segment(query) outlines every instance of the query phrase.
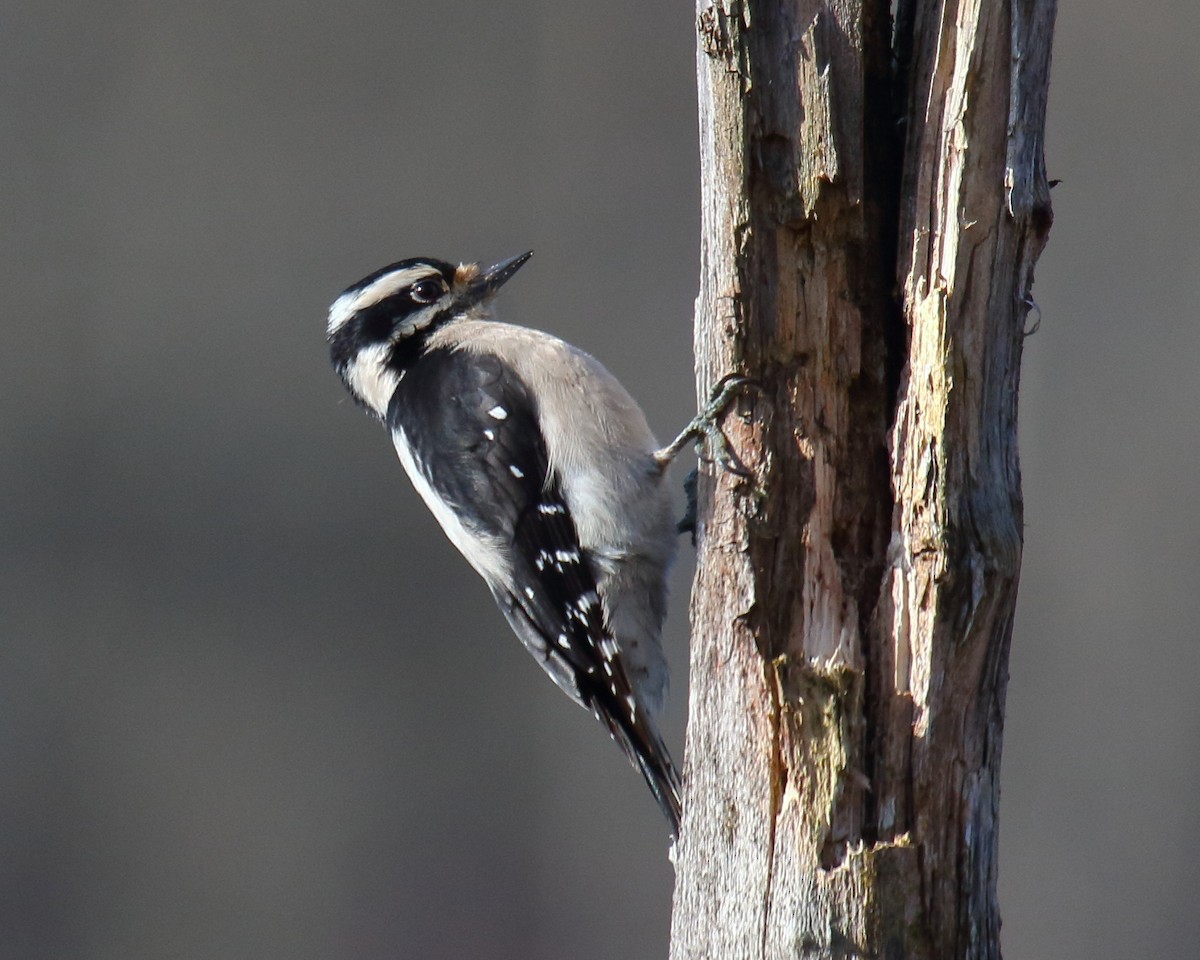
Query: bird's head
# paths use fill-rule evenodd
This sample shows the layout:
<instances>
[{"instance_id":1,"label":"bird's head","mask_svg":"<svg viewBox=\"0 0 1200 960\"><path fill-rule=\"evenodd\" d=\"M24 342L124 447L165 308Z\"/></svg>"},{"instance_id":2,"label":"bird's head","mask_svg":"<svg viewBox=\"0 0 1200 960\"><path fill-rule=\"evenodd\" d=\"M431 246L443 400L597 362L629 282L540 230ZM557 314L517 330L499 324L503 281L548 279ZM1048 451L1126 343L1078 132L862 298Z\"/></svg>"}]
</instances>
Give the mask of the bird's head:
<instances>
[{"instance_id":1,"label":"bird's head","mask_svg":"<svg viewBox=\"0 0 1200 960\"><path fill-rule=\"evenodd\" d=\"M479 264L454 264L431 258L414 258L394 263L369 275L348 288L333 303L328 314L327 335L333 365L356 401L378 416L383 417L406 362L414 358L427 334L449 322L486 316L488 303L495 293L533 255L530 251L483 270Z\"/></svg>"}]
</instances>

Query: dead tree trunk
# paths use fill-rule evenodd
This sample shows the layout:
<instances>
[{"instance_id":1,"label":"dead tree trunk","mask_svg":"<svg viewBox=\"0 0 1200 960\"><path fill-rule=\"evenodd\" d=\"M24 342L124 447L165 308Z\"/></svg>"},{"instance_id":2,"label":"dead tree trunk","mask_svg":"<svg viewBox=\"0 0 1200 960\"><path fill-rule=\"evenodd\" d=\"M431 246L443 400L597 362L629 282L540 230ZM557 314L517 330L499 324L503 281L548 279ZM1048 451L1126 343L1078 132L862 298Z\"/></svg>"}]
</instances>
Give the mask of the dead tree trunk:
<instances>
[{"instance_id":1,"label":"dead tree trunk","mask_svg":"<svg viewBox=\"0 0 1200 960\"><path fill-rule=\"evenodd\" d=\"M699 558L694 597L685 817L678 854L671 958L999 958L996 876L998 781L1007 662L1022 544L1016 425L1019 367L1034 267L1051 225L1042 143L1055 0L899 0L894 25L885 0L700 0L698 21L703 213L702 274L696 321L697 377L702 396L726 373L744 373L762 382L726 419L726 431L752 479L709 467L701 472Z\"/></svg>"}]
</instances>

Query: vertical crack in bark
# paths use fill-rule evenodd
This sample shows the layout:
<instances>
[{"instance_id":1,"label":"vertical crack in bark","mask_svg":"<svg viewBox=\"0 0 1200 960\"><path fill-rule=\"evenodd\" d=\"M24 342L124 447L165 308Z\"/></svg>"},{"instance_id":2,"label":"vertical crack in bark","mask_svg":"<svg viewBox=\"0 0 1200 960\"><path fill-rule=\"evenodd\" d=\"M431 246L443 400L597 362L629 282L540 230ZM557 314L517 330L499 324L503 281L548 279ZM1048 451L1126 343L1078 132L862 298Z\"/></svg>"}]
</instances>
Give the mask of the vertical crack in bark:
<instances>
[{"instance_id":1,"label":"vertical crack in bark","mask_svg":"<svg viewBox=\"0 0 1200 960\"><path fill-rule=\"evenodd\" d=\"M789 775L782 745L782 719L785 703L779 669L784 658L776 658L765 663L765 684L770 696L770 711L769 715L771 743L770 768L770 787L771 791L768 828L769 832L768 847L765 865L767 873L765 887L762 933L760 944L761 957L766 960L768 953L768 939L771 928L772 894L774 885L776 845L780 818Z\"/></svg>"},{"instance_id":2,"label":"vertical crack in bark","mask_svg":"<svg viewBox=\"0 0 1200 960\"><path fill-rule=\"evenodd\" d=\"M770 383L791 385L777 407L796 420L790 431L781 423L767 438L783 454L782 442L799 439L799 450L781 458L781 472L767 479L767 510L758 534L766 551L754 565L763 584L803 583L802 603L775 602L757 634L764 657L786 654L817 676L845 665L869 678L877 661L868 632L881 590L892 502L885 438L898 393L904 338L894 287L900 157L890 85L890 16L886 1L870 0L859 23L849 12L820 5L757 7L747 39L753 93L747 104L751 132L747 151L753 240L749 252L755 354L747 357ZM834 751L832 736L819 725L806 725L795 735L806 747L800 760L807 775L831 779L819 862L829 871L838 867L853 844L878 836L869 775L875 771L873 731L883 715L874 709L858 723L864 705L880 703L877 685L859 680L829 694L845 723ZM790 539L784 530L808 529L806 538ZM848 121L861 116L861 129Z\"/></svg>"}]
</instances>

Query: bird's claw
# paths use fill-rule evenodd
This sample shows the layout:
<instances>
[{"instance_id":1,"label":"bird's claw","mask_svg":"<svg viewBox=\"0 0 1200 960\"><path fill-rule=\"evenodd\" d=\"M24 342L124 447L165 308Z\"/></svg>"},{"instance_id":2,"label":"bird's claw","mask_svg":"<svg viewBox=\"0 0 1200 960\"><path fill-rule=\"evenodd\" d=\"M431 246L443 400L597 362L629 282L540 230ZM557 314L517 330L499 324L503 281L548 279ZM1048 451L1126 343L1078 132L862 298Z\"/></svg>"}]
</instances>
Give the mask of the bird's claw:
<instances>
[{"instance_id":1,"label":"bird's claw","mask_svg":"<svg viewBox=\"0 0 1200 960\"><path fill-rule=\"evenodd\" d=\"M708 462L717 462L727 471L744 478L752 477L752 473L735 455L718 421L731 401L748 385L762 390L762 383L752 378L736 374L729 374L721 379L711 391L709 401L703 410L693 418L673 442L654 456L663 467L671 462L689 441L694 441L699 449L701 443L715 455L712 459L700 458Z\"/></svg>"}]
</instances>

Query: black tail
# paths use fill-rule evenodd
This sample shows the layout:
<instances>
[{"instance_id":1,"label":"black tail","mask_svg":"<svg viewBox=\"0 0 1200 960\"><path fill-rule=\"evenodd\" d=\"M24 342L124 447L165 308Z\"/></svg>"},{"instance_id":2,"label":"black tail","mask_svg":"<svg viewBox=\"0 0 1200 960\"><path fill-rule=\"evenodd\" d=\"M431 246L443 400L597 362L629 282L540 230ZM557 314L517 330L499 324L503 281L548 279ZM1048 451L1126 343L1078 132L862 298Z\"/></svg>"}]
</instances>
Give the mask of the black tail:
<instances>
[{"instance_id":1,"label":"black tail","mask_svg":"<svg viewBox=\"0 0 1200 960\"><path fill-rule=\"evenodd\" d=\"M665 744L643 708L621 709L615 704L611 705L594 702L592 708L598 719L605 725L613 739L622 749L634 767L638 769L671 827L672 840L678 838L682 813L681 778Z\"/></svg>"}]
</instances>

